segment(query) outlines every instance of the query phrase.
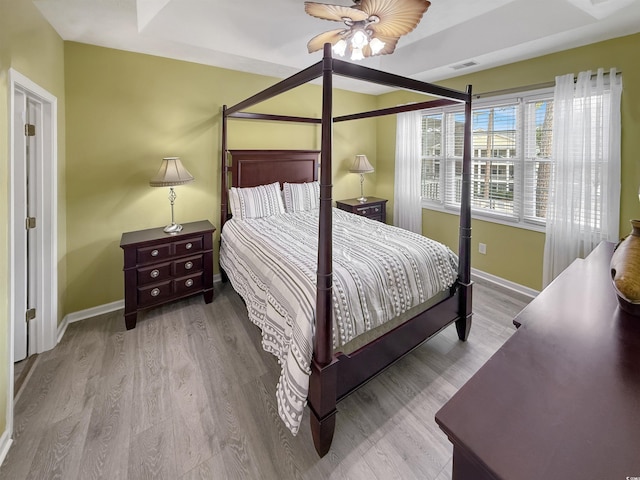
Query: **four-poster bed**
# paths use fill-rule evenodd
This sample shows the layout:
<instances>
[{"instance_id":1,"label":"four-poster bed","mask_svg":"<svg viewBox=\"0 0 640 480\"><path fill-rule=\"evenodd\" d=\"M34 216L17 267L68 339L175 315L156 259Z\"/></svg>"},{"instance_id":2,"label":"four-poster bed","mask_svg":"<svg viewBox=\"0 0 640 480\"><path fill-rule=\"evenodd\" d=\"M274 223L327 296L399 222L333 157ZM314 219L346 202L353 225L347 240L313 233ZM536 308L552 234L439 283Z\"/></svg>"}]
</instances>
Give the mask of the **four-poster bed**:
<instances>
[{"instance_id":1,"label":"four-poster bed","mask_svg":"<svg viewBox=\"0 0 640 480\"><path fill-rule=\"evenodd\" d=\"M332 58L330 45L326 45L322 61L231 107L224 106L222 116L221 231L229 218L229 187L245 188L287 182L296 184L317 181L318 153L321 157L318 218L317 261L313 338L313 357L310 363L307 400L310 411L311 429L315 447L320 456L326 455L330 447L335 427L336 403L424 341L454 322L459 339L467 340L471 324L472 284L470 278L470 141L471 87L465 93L338 60ZM337 217L332 211L332 123L460 103L465 105L464 145L457 277L442 299L438 298L433 305L350 353L333 352L334 333L332 329L333 299L333 219ZM309 150L231 150L232 166L228 164L227 128L229 119L235 118L289 122L315 123L321 126L321 152ZM441 97L431 101L336 117L332 113L332 78L334 74ZM249 107L320 77L322 81L322 119L245 112ZM233 182L229 186L229 170Z\"/></svg>"}]
</instances>

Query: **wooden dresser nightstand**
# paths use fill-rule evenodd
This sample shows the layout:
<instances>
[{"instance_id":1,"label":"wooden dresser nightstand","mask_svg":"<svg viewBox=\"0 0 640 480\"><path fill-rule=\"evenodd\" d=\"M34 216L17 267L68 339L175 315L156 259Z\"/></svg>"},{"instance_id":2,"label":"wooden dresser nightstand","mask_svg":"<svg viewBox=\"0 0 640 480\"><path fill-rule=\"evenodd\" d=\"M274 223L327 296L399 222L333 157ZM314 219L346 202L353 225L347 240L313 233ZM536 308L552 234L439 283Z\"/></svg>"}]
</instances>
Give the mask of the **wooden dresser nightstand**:
<instances>
[{"instance_id":1,"label":"wooden dresser nightstand","mask_svg":"<svg viewBox=\"0 0 640 480\"><path fill-rule=\"evenodd\" d=\"M205 303L211 303L213 299L213 234L216 228L207 220L183 224L183 230L176 234L166 234L162 227L138 231L123 233L120 245L124 252L125 309L124 313L127 330L136 327L137 311L203 292Z\"/></svg>"},{"instance_id":2,"label":"wooden dresser nightstand","mask_svg":"<svg viewBox=\"0 0 640 480\"><path fill-rule=\"evenodd\" d=\"M375 197L368 197L365 202L361 202L356 198L336 201L337 208L369 218L373 220L377 220L386 223L386 204L388 200Z\"/></svg>"}]
</instances>

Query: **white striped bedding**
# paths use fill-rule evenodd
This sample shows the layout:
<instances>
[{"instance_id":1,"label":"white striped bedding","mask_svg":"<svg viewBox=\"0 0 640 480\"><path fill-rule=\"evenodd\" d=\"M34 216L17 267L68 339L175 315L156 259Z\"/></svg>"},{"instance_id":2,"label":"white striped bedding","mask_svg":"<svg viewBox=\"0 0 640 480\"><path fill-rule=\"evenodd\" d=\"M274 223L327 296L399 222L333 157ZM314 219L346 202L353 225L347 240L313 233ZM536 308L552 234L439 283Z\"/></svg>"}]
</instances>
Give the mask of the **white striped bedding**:
<instances>
[{"instance_id":1,"label":"white striped bedding","mask_svg":"<svg viewBox=\"0 0 640 480\"><path fill-rule=\"evenodd\" d=\"M220 264L227 274L234 288L245 300L250 320L262 329L262 347L277 357L282 369L277 388L278 407L281 418L294 435L298 431L307 396L313 345L316 285L318 214L316 210L290 213L255 219L231 219L225 223L221 237ZM335 351L355 337L388 321L453 285L457 276L457 257L446 246L420 235L333 208L333 342Z\"/></svg>"}]
</instances>

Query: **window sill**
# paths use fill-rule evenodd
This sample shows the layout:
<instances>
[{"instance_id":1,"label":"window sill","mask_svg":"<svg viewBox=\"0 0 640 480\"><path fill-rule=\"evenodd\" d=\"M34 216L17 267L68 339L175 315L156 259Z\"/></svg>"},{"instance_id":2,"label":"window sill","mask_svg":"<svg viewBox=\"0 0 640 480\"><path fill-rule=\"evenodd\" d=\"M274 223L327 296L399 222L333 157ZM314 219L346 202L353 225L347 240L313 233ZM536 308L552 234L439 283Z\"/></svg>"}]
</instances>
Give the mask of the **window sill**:
<instances>
[{"instance_id":1,"label":"window sill","mask_svg":"<svg viewBox=\"0 0 640 480\"><path fill-rule=\"evenodd\" d=\"M546 229L545 225L539 225L531 223L520 222L499 218L498 216L486 215L472 209L472 219L487 222L495 223L507 226L536 232L544 234ZM423 201L421 207L428 210L459 216L459 209L437 205Z\"/></svg>"}]
</instances>

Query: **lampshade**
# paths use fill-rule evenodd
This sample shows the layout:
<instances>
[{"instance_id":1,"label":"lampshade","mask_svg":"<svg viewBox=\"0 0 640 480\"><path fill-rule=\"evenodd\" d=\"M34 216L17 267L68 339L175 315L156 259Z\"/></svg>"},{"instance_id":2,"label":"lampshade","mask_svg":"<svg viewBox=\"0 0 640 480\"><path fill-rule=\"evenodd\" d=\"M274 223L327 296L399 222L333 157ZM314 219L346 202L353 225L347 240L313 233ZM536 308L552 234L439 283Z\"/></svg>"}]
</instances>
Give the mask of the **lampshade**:
<instances>
[{"instance_id":1,"label":"lampshade","mask_svg":"<svg viewBox=\"0 0 640 480\"><path fill-rule=\"evenodd\" d=\"M370 173L374 171L373 167L370 163L365 155L361 154L362 155L356 155L354 162L351 167L349 171L352 173Z\"/></svg>"},{"instance_id":2,"label":"lampshade","mask_svg":"<svg viewBox=\"0 0 640 480\"><path fill-rule=\"evenodd\" d=\"M156 175L149 182L150 186L155 187L165 187L185 184L194 180L194 178L182 164L179 157L164 157Z\"/></svg>"}]
</instances>

